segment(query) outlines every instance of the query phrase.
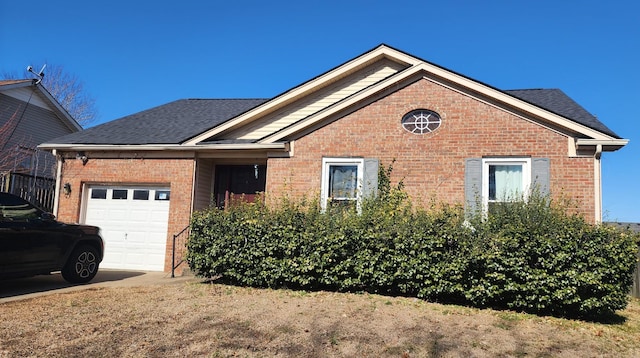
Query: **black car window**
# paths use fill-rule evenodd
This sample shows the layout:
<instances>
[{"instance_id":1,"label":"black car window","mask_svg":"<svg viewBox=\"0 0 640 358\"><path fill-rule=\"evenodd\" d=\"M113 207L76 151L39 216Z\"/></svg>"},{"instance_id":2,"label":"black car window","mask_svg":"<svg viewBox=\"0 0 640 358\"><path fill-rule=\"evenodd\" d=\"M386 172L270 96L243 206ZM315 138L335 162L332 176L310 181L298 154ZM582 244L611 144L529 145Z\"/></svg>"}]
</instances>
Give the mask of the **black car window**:
<instances>
[{"instance_id":1,"label":"black car window","mask_svg":"<svg viewBox=\"0 0 640 358\"><path fill-rule=\"evenodd\" d=\"M16 196L0 193L0 219L3 221L22 221L39 217L39 210L28 202Z\"/></svg>"}]
</instances>

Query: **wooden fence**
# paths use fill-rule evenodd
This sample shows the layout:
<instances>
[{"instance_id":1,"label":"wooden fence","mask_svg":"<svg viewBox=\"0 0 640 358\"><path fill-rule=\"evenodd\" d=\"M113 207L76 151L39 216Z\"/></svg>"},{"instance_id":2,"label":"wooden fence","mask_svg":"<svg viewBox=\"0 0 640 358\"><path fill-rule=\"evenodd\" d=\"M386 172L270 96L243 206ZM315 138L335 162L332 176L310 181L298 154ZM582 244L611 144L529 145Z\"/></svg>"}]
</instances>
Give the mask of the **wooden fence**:
<instances>
[{"instance_id":1,"label":"wooden fence","mask_svg":"<svg viewBox=\"0 0 640 358\"><path fill-rule=\"evenodd\" d=\"M52 213L54 204L55 192L55 179L49 178L41 177L18 173L5 172L7 173L0 173L0 191L17 195L47 211Z\"/></svg>"}]
</instances>

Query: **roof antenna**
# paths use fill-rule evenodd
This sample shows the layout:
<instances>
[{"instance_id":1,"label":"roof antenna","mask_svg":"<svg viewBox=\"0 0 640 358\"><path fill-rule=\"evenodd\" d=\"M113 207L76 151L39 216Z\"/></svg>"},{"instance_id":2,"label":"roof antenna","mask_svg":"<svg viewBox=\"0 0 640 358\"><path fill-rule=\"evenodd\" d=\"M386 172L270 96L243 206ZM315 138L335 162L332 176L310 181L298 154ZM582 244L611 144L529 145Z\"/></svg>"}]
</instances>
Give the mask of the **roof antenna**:
<instances>
[{"instance_id":1,"label":"roof antenna","mask_svg":"<svg viewBox=\"0 0 640 358\"><path fill-rule=\"evenodd\" d=\"M46 64L44 64L40 71L36 73L33 69L33 67L29 65L28 67L27 65L27 71L32 73L33 74L39 78L35 79L34 84L38 84L43 80L44 74L44 69L46 68Z\"/></svg>"}]
</instances>

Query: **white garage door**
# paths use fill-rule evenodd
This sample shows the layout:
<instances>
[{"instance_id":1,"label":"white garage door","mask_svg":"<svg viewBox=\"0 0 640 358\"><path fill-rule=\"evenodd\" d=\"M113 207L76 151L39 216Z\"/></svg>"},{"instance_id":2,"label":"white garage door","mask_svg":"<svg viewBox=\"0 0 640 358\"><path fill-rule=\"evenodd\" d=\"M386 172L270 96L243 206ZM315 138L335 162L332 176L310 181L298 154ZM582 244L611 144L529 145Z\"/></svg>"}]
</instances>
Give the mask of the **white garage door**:
<instances>
[{"instance_id":1,"label":"white garage door","mask_svg":"<svg viewBox=\"0 0 640 358\"><path fill-rule=\"evenodd\" d=\"M105 254L101 268L164 271L164 265L168 224L170 192L168 188L156 187L128 187L106 186L90 186L87 200L85 220L86 224L100 226L105 244Z\"/></svg>"}]
</instances>

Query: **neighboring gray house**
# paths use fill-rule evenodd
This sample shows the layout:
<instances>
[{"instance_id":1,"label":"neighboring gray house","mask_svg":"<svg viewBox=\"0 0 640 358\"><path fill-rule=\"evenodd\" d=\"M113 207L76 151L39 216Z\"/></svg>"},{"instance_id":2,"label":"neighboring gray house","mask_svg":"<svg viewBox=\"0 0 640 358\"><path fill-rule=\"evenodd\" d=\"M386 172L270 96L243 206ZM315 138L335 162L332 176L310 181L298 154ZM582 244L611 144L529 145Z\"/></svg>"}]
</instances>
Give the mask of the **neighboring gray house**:
<instances>
[{"instance_id":1,"label":"neighboring gray house","mask_svg":"<svg viewBox=\"0 0 640 358\"><path fill-rule=\"evenodd\" d=\"M51 178L55 178L56 162L53 153L37 149L37 145L60 136L80 131L82 128L73 118L40 83L30 79L22 80L0 80L0 155L3 159L1 163L0 170L3 174L7 172L26 174L35 176Z\"/></svg>"}]
</instances>

